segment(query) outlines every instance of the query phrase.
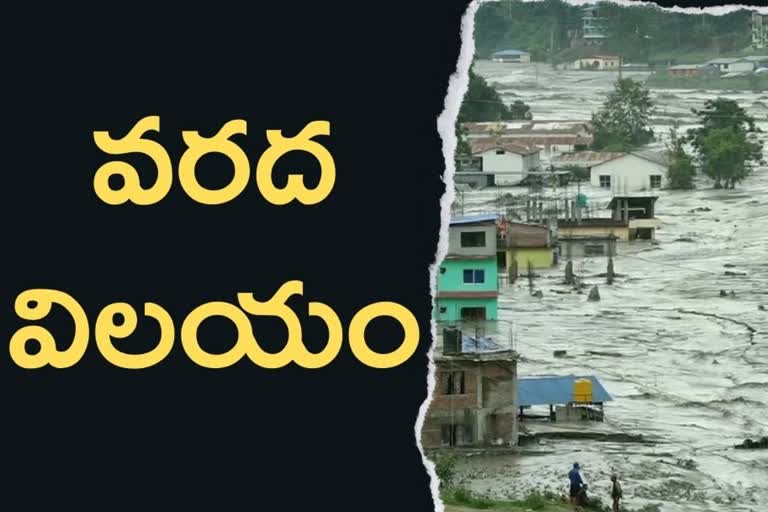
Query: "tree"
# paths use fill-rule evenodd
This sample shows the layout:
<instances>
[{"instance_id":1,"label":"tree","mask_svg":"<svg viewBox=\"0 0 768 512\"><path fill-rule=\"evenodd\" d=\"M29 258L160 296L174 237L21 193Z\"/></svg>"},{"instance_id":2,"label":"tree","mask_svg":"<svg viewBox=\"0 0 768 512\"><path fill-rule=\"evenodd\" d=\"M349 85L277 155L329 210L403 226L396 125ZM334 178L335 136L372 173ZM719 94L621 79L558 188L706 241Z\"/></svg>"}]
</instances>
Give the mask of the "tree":
<instances>
[{"instance_id":1,"label":"tree","mask_svg":"<svg viewBox=\"0 0 768 512\"><path fill-rule=\"evenodd\" d=\"M470 68L468 89L463 101L459 114L459 120L462 122L481 122L498 121L510 118L510 113L508 107L504 104L496 90Z\"/></svg>"},{"instance_id":2,"label":"tree","mask_svg":"<svg viewBox=\"0 0 768 512\"><path fill-rule=\"evenodd\" d=\"M675 124L670 130L670 141L667 146L670 162L668 170L668 188L673 189L690 189L694 188L694 179L696 172L692 157L686 153L684 145L685 139L679 136L677 130L679 125Z\"/></svg>"},{"instance_id":3,"label":"tree","mask_svg":"<svg viewBox=\"0 0 768 512\"><path fill-rule=\"evenodd\" d=\"M509 118L513 120L528 120L532 119L531 108L521 100L515 100L513 104L509 108Z\"/></svg>"},{"instance_id":4,"label":"tree","mask_svg":"<svg viewBox=\"0 0 768 512\"><path fill-rule=\"evenodd\" d=\"M700 156L703 173L713 179L715 188L733 188L751 174L752 169L751 162L756 158L755 151L761 151L760 143L751 141L742 133L729 127L713 129L705 136L700 149Z\"/></svg>"},{"instance_id":5,"label":"tree","mask_svg":"<svg viewBox=\"0 0 768 512\"><path fill-rule=\"evenodd\" d=\"M691 111L699 118L701 127L688 129L686 140L691 143L697 155L703 173L713 180L715 188L733 188L751 174L753 164L763 162L762 152L763 144L754 136L761 131L756 127L754 118L746 113L736 101L724 98L718 98L714 100L707 100L703 109Z\"/></svg>"},{"instance_id":6,"label":"tree","mask_svg":"<svg viewBox=\"0 0 768 512\"><path fill-rule=\"evenodd\" d=\"M455 131L457 140L456 155L471 155L471 147L467 139L467 131L461 122L457 121L455 127Z\"/></svg>"},{"instance_id":7,"label":"tree","mask_svg":"<svg viewBox=\"0 0 768 512\"><path fill-rule=\"evenodd\" d=\"M597 150L606 149L625 151L645 144L653 140L653 133L648 127L653 104L648 91L640 82L627 78L618 81L600 111L593 115L592 122L594 131L593 148Z\"/></svg>"}]
</instances>

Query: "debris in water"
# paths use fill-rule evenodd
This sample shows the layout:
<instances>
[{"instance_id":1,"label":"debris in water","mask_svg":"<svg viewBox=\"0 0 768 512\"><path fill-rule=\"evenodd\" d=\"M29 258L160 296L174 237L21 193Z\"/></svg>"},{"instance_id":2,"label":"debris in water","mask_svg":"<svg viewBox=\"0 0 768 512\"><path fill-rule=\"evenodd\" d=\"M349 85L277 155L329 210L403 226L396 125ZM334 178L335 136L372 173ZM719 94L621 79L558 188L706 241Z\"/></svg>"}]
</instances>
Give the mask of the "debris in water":
<instances>
[{"instance_id":1,"label":"debris in water","mask_svg":"<svg viewBox=\"0 0 768 512\"><path fill-rule=\"evenodd\" d=\"M593 302L599 301L601 300L599 292L598 287L596 284L589 292L588 301Z\"/></svg>"},{"instance_id":2,"label":"debris in water","mask_svg":"<svg viewBox=\"0 0 768 512\"><path fill-rule=\"evenodd\" d=\"M727 276L744 276L748 275L746 273L730 271L726 271L723 273Z\"/></svg>"},{"instance_id":3,"label":"debris in water","mask_svg":"<svg viewBox=\"0 0 768 512\"><path fill-rule=\"evenodd\" d=\"M567 355L567 351L565 350L555 350L553 354L554 356L560 358L560 357L564 357Z\"/></svg>"},{"instance_id":4,"label":"debris in water","mask_svg":"<svg viewBox=\"0 0 768 512\"><path fill-rule=\"evenodd\" d=\"M752 441L751 439L747 439L742 443L738 445L734 445L736 449L768 449L768 437L765 436L756 441Z\"/></svg>"},{"instance_id":5,"label":"debris in water","mask_svg":"<svg viewBox=\"0 0 768 512\"><path fill-rule=\"evenodd\" d=\"M537 290L531 294L534 297L538 298L542 298L543 297L543 293L541 290Z\"/></svg>"}]
</instances>

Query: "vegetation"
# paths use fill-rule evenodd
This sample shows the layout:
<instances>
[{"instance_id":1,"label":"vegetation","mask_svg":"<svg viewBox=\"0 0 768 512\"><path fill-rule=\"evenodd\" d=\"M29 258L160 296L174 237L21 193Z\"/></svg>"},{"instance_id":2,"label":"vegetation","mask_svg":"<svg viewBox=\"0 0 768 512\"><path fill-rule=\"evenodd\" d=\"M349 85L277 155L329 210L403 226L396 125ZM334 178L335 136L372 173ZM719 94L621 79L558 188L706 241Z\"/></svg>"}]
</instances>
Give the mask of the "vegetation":
<instances>
[{"instance_id":1,"label":"vegetation","mask_svg":"<svg viewBox=\"0 0 768 512\"><path fill-rule=\"evenodd\" d=\"M470 147L466 139L466 132L461 124L467 122L486 122L531 119L531 108L520 100L516 100L512 105L508 106L504 103L496 90L470 68L468 89L462 103L457 120L456 133L458 141L457 150L457 155L470 154Z\"/></svg>"},{"instance_id":2,"label":"vegetation","mask_svg":"<svg viewBox=\"0 0 768 512\"><path fill-rule=\"evenodd\" d=\"M685 139L678 134L678 128L676 124L670 130L670 140L667 146L670 162L668 170L668 188L673 189L690 189L694 188L694 180L696 172L692 157L686 153L685 146Z\"/></svg>"},{"instance_id":3,"label":"vegetation","mask_svg":"<svg viewBox=\"0 0 768 512\"><path fill-rule=\"evenodd\" d=\"M626 61L667 63L675 60L676 56L687 54L695 59L677 62L700 62L719 56L729 56L748 47L750 43L750 11L742 10L721 16L670 12L650 6L626 7L607 2L601 2L602 15L606 18L605 27L607 38L601 52L622 54ZM524 2L520 0L503 0L483 3L478 10L475 23L476 53L479 58L486 58L494 51L513 48L528 51L533 60L567 60L557 56L561 52L574 53L570 43L571 35L582 28L582 14L580 6L568 4L560 0L545 0L541 2Z\"/></svg>"},{"instance_id":4,"label":"vegetation","mask_svg":"<svg viewBox=\"0 0 768 512\"><path fill-rule=\"evenodd\" d=\"M549 492L540 493L535 491L524 498L516 500L497 500L475 494L464 488L453 488L442 493L441 497L444 503L449 506L446 511L450 512L450 506L457 506L465 508L484 510L498 510L510 512L522 512L526 511L545 512L564 512L573 510L572 506L566 502L565 496L561 497ZM587 512L610 512L611 508L609 504L603 503L599 498L591 497L589 505L579 508ZM656 505L648 505L639 509L632 510L622 505L622 510L626 512L660 512L660 507Z\"/></svg>"},{"instance_id":5,"label":"vegetation","mask_svg":"<svg viewBox=\"0 0 768 512\"><path fill-rule=\"evenodd\" d=\"M702 126L688 130L686 141L692 145L697 156L699 165L703 173L714 181L714 188L733 188L751 174L753 165L763 163L762 150L764 145L754 136L761 131L756 127L754 118L748 115L745 110L738 105L736 101L724 98L706 101L704 109L692 111L697 115Z\"/></svg>"},{"instance_id":6,"label":"vegetation","mask_svg":"<svg viewBox=\"0 0 768 512\"><path fill-rule=\"evenodd\" d=\"M594 131L592 148L596 150L611 151L627 151L645 144L653 140L653 133L649 126L650 116L653 105L648 90L644 88L640 82L627 78L616 82L614 91L610 93L602 108L593 116L592 121Z\"/></svg>"},{"instance_id":7,"label":"vegetation","mask_svg":"<svg viewBox=\"0 0 768 512\"><path fill-rule=\"evenodd\" d=\"M457 456L455 454L445 453L436 453L432 458L432 460L435 465L435 471L437 476L440 481L440 485L441 489L450 488L453 484L455 476L455 468L457 460Z\"/></svg>"}]
</instances>

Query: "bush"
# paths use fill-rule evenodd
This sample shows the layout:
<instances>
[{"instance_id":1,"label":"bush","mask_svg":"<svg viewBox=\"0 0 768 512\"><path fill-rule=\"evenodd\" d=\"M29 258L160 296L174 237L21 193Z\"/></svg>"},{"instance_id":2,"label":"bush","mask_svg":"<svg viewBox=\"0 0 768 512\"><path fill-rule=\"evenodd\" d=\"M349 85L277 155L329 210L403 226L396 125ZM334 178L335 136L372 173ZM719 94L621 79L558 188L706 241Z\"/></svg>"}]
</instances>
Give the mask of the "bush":
<instances>
[{"instance_id":1,"label":"bush","mask_svg":"<svg viewBox=\"0 0 768 512\"><path fill-rule=\"evenodd\" d=\"M435 465L435 472L440 481L440 487L445 489L452 486L455 476L455 469L457 458L457 456L453 454L442 454L436 453L433 458L433 461Z\"/></svg>"},{"instance_id":2,"label":"bush","mask_svg":"<svg viewBox=\"0 0 768 512\"><path fill-rule=\"evenodd\" d=\"M479 496L474 494L469 490L465 488L454 488L447 496L448 501L458 505L462 505L469 508L480 509L488 509L493 507L495 503L494 501L484 496Z\"/></svg>"}]
</instances>

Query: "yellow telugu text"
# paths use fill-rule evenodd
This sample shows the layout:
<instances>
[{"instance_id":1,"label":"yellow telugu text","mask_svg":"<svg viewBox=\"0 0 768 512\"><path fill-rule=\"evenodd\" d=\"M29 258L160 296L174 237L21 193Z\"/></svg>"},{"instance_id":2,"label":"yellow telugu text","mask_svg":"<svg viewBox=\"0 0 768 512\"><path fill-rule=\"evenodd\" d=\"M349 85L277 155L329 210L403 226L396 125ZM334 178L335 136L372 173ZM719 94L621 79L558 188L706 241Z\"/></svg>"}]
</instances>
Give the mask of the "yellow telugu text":
<instances>
[{"instance_id":1,"label":"yellow telugu text","mask_svg":"<svg viewBox=\"0 0 768 512\"><path fill-rule=\"evenodd\" d=\"M234 365L245 356L258 366L269 369L279 369L293 362L302 368L317 369L330 364L341 350L344 335L342 324L333 309L324 303L308 302L309 316L322 319L328 329L328 339L322 351L315 353L308 351L303 342L300 320L296 314L285 302L294 295L303 295L303 282L289 280L267 301L256 301L251 293L237 293L237 305L226 302L212 302L201 305L188 314L181 326L180 337L183 350L194 363L205 368L220 369ZM74 298L62 291L47 289L30 289L19 294L15 302L15 312L23 320L38 321L46 317L54 304L66 309L74 324L74 338L66 350L58 350L53 335L44 327L33 325L20 328L10 339L11 360L24 369L37 369L49 365L56 368L71 368L84 356L90 339L89 321L84 310ZM420 336L417 320L409 310L395 302L379 302L364 307L353 318L349 325L348 336L351 351L358 360L369 367L384 369L395 367L407 361L416 351ZM176 332L172 318L160 305L144 303L144 316L154 319L159 328L159 339L154 349L144 354L130 354L122 352L114 345L113 340L127 338L136 330L138 323L137 311L128 303L113 303L103 308L96 319L94 333L97 348L106 360L117 367L128 369L144 369L162 362L173 349ZM233 349L221 354L212 354L202 349L196 333L206 319L216 316L226 318L234 324L239 334ZM372 351L366 342L365 331L370 321L380 317L391 317L400 323L405 335L398 348L388 354ZM266 352L260 346L254 334L248 315L279 317L287 327L288 339L285 348L277 353ZM31 355L26 344L36 339L41 349ZM117 324L114 318L122 315L122 322Z\"/></svg>"},{"instance_id":2,"label":"yellow telugu text","mask_svg":"<svg viewBox=\"0 0 768 512\"><path fill-rule=\"evenodd\" d=\"M320 135L330 135L330 123L326 121L312 121L294 137L285 137L280 130L266 130L266 137L271 146L261 155L256 167L256 185L265 199L273 205L285 205L295 200L305 205L317 205L329 196L335 183L336 171L334 159L326 148L312 139ZM223 125L217 134L210 138L202 137L197 131L182 131L182 137L187 147L178 164L178 177L182 188L188 196L196 202L208 205L219 205L233 200L244 191L250 181L251 167L247 154L230 138L236 135L247 135L247 124L245 120L232 120ZM149 116L142 119L122 138L114 139L105 131L93 131L94 141L100 150L110 155L143 154L151 159L157 170L156 181L148 188L142 188L137 169L124 161L113 161L103 164L95 173L93 184L96 195L107 204L115 206L129 202L143 206L156 204L169 193L173 180L173 167L169 154L158 142L143 138L148 131L160 132L160 116ZM314 189L305 187L303 176L299 174L289 174L286 186L278 189L273 180L273 167L280 158L290 151L302 151L312 154L320 164L320 181ZM203 156L212 153L221 153L231 160L234 170L232 180L223 188L212 190L202 186L196 178L196 164ZM108 179L113 176L122 176L123 182L119 189L111 189Z\"/></svg>"}]
</instances>

